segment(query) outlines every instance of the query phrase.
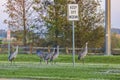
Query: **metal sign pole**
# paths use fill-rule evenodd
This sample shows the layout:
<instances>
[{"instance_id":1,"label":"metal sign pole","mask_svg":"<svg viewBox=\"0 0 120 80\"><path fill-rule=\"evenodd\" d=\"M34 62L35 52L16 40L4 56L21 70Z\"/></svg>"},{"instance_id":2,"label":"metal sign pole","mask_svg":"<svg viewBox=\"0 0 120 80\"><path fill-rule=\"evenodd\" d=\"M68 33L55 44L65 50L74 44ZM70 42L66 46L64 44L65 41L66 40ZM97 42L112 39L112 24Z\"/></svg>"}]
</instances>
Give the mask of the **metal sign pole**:
<instances>
[{"instance_id":1,"label":"metal sign pole","mask_svg":"<svg viewBox=\"0 0 120 80\"><path fill-rule=\"evenodd\" d=\"M75 67L75 34L74 25L74 21L78 21L79 20L78 9L78 4L68 4L68 20L71 21L72 21L72 42L73 46L72 44L73 49L72 47L73 51L72 53L73 63L73 67Z\"/></svg>"},{"instance_id":2,"label":"metal sign pole","mask_svg":"<svg viewBox=\"0 0 120 80\"><path fill-rule=\"evenodd\" d=\"M9 30L8 29L7 34L8 46L8 55L10 55L10 43L11 31Z\"/></svg>"},{"instance_id":3,"label":"metal sign pole","mask_svg":"<svg viewBox=\"0 0 120 80\"><path fill-rule=\"evenodd\" d=\"M72 21L72 25L73 35L73 53L72 51L73 59L73 67L75 67L75 37L74 32L75 34L74 27L74 21Z\"/></svg>"},{"instance_id":4,"label":"metal sign pole","mask_svg":"<svg viewBox=\"0 0 120 80\"><path fill-rule=\"evenodd\" d=\"M8 40L8 55L10 55L10 40Z\"/></svg>"}]
</instances>

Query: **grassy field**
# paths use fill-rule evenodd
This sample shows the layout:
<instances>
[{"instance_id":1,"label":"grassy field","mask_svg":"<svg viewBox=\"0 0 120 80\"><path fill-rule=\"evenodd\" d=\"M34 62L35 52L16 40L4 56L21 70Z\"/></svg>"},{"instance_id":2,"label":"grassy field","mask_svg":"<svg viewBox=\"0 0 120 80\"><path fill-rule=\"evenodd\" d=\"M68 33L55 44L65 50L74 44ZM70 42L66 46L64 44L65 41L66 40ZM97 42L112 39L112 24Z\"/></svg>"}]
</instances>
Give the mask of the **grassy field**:
<instances>
[{"instance_id":1,"label":"grassy field","mask_svg":"<svg viewBox=\"0 0 120 80\"><path fill-rule=\"evenodd\" d=\"M72 59L71 55L60 55L58 59L56 60L56 64L46 64L45 62L39 63L39 59L38 56L34 55L22 54L18 54L17 59L16 57L15 63L14 61L12 65L7 59L8 55L6 54L0 54L0 78L11 78L24 79L41 80L120 80L120 56L86 56L85 60L85 64L82 64L82 61L78 61L76 55L76 60L75 67L73 67L72 60Z\"/></svg>"}]
</instances>

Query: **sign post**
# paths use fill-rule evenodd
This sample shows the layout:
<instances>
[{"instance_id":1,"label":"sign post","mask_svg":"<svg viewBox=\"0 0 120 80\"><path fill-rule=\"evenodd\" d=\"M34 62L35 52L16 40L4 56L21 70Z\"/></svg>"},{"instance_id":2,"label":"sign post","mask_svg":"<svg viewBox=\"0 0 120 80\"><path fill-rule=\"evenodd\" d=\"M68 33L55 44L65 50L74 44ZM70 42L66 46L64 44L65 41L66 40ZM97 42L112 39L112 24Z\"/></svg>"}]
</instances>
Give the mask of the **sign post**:
<instances>
[{"instance_id":1,"label":"sign post","mask_svg":"<svg viewBox=\"0 0 120 80\"><path fill-rule=\"evenodd\" d=\"M73 51L72 53L73 59L73 67L75 67L75 34L74 25L74 21L78 21L79 20L78 11L78 4L68 4L68 20L71 21L72 21L72 31L73 29L72 33L73 37L72 36L73 47L72 45L73 49L72 47Z\"/></svg>"},{"instance_id":2,"label":"sign post","mask_svg":"<svg viewBox=\"0 0 120 80\"><path fill-rule=\"evenodd\" d=\"M8 45L8 56L10 53L10 44L11 32L10 30L7 31L7 35Z\"/></svg>"}]
</instances>

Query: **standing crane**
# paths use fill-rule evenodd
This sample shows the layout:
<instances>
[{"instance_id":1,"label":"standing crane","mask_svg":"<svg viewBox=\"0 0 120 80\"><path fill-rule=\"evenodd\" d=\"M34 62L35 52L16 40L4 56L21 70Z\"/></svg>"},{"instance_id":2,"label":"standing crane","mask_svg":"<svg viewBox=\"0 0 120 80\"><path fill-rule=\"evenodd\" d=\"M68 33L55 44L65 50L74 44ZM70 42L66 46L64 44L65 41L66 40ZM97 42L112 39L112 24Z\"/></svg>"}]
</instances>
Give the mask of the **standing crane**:
<instances>
[{"instance_id":1,"label":"standing crane","mask_svg":"<svg viewBox=\"0 0 120 80\"><path fill-rule=\"evenodd\" d=\"M56 48L51 58L50 57L50 61L54 62L52 61L55 60L57 57L58 59L59 53L59 46L57 46L57 50Z\"/></svg>"},{"instance_id":2,"label":"standing crane","mask_svg":"<svg viewBox=\"0 0 120 80\"><path fill-rule=\"evenodd\" d=\"M40 64L42 60L46 61L48 65L48 60L51 59L52 56L54 52L54 50L53 48L53 52L49 53L46 53L42 51L39 50L41 49L37 49L36 54L37 52L37 54L40 58Z\"/></svg>"},{"instance_id":3,"label":"standing crane","mask_svg":"<svg viewBox=\"0 0 120 80\"><path fill-rule=\"evenodd\" d=\"M84 57L87 55L88 51L88 46L87 48L88 43L86 41L86 45L82 53L81 51L78 55L78 60L82 59L83 61L83 65L84 63Z\"/></svg>"},{"instance_id":4,"label":"standing crane","mask_svg":"<svg viewBox=\"0 0 120 80\"><path fill-rule=\"evenodd\" d=\"M48 60L50 60L52 56L55 52L55 47L51 53L47 53L45 56L45 60L47 63L48 65Z\"/></svg>"},{"instance_id":5,"label":"standing crane","mask_svg":"<svg viewBox=\"0 0 120 80\"><path fill-rule=\"evenodd\" d=\"M16 46L16 48L15 52L10 52L10 54L8 58L9 62L10 60L12 64L12 62L16 57L18 53L18 46Z\"/></svg>"},{"instance_id":6,"label":"standing crane","mask_svg":"<svg viewBox=\"0 0 120 80\"><path fill-rule=\"evenodd\" d=\"M52 54L51 53L47 53L47 55L46 53L44 58L47 64L48 64L48 60L51 58Z\"/></svg>"},{"instance_id":7,"label":"standing crane","mask_svg":"<svg viewBox=\"0 0 120 80\"><path fill-rule=\"evenodd\" d=\"M40 62L43 60L45 60L48 65L48 62L49 60L52 61L58 57L59 56L59 52L57 51L59 51L57 46L57 50L55 47L52 52L48 53L45 53L39 50L36 51L37 54L40 58ZM42 60L41 61L41 59L42 59Z\"/></svg>"},{"instance_id":8,"label":"standing crane","mask_svg":"<svg viewBox=\"0 0 120 80\"><path fill-rule=\"evenodd\" d=\"M40 64L43 59L44 61L44 53L42 51L41 52L39 48L38 50L37 48L36 53L40 58Z\"/></svg>"}]
</instances>

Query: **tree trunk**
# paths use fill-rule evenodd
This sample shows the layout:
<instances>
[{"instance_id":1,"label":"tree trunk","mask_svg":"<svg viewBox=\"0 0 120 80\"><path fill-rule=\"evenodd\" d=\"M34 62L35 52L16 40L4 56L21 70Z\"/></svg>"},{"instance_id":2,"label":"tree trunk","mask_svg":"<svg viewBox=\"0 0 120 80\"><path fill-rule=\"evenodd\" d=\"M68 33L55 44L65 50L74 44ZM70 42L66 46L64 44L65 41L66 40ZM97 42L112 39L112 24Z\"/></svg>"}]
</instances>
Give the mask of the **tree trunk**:
<instances>
[{"instance_id":1,"label":"tree trunk","mask_svg":"<svg viewBox=\"0 0 120 80\"><path fill-rule=\"evenodd\" d=\"M23 24L24 30L24 34L23 39L24 37L23 43L25 47L26 45L26 33L27 35L26 28L26 19L25 15L26 17L25 6L25 0L21 0L23 1L22 8L23 6Z\"/></svg>"}]
</instances>

